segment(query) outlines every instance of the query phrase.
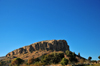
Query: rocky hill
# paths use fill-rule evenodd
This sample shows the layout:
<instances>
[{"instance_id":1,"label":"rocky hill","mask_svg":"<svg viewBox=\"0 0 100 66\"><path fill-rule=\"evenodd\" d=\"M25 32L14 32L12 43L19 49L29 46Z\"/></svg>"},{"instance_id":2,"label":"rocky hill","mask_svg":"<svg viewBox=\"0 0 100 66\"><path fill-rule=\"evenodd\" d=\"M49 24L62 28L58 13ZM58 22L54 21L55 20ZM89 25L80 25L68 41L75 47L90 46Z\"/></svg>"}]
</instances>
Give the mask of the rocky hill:
<instances>
[{"instance_id":1,"label":"rocky hill","mask_svg":"<svg viewBox=\"0 0 100 66\"><path fill-rule=\"evenodd\" d=\"M66 41L67 40L45 40L47 41L42 41L34 43L28 46L25 46L21 48L15 50L7 54L6 57L10 57L11 56L24 54L28 53L32 53L39 50L44 50L49 51L50 50L55 51L53 50L58 51L64 51L69 50L69 47Z\"/></svg>"}]
</instances>

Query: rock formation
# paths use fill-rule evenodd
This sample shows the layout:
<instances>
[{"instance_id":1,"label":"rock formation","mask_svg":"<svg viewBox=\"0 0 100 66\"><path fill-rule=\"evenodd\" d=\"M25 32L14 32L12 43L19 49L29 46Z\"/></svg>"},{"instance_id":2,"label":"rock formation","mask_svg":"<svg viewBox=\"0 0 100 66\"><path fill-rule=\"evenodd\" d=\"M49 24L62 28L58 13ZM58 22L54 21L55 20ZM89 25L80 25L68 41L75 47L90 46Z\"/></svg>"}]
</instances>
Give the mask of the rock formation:
<instances>
[{"instance_id":1,"label":"rock formation","mask_svg":"<svg viewBox=\"0 0 100 66\"><path fill-rule=\"evenodd\" d=\"M48 50L46 51L50 50L55 51L53 50L58 51L64 51L69 50L69 47L66 41L64 40L48 40L44 41L38 42L32 44L28 46L25 46L21 48L15 50L7 54L6 57L13 56L14 55L18 55L27 53L31 53L37 50Z\"/></svg>"}]
</instances>

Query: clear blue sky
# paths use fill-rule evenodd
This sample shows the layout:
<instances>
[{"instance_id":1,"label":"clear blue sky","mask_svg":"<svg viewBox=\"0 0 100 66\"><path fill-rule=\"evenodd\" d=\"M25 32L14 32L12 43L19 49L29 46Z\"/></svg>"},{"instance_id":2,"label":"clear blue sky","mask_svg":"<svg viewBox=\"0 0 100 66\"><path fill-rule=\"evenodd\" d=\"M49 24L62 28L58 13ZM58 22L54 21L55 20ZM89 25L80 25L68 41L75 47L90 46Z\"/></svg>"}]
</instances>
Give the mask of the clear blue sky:
<instances>
[{"instance_id":1,"label":"clear blue sky","mask_svg":"<svg viewBox=\"0 0 100 66\"><path fill-rule=\"evenodd\" d=\"M61 39L65 39L70 47L70 50L78 54L79 51L82 57L88 58L90 55L92 58L92 60L98 60L98 56L100 55L100 0L0 0L0 56L4 56L9 52L24 46L32 44L32 43L44 40L48 40L57 39L55 40Z\"/></svg>"}]
</instances>

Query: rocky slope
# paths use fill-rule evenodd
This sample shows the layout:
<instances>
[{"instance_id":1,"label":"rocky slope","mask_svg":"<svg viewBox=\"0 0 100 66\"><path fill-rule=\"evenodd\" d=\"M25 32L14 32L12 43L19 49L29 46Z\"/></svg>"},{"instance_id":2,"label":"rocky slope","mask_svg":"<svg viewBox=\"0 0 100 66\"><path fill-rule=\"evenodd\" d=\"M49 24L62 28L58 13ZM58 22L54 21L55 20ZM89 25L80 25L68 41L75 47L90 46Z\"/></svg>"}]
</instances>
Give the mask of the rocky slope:
<instances>
[{"instance_id":1,"label":"rocky slope","mask_svg":"<svg viewBox=\"0 0 100 66\"><path fill-rule=\"evenodd\" d=\"M48 41L43 41L34 43L28 46L25 46L21 48L15 50L7 54L6 57L9 57L14 55L18 55L22 54L31 53L38 50L48 50L46 51L50 50L55 51L53 50L58 51L64 51L69 50L69 47L66 41L64 40L46 40Z\"/></svg>"}]
</instances>

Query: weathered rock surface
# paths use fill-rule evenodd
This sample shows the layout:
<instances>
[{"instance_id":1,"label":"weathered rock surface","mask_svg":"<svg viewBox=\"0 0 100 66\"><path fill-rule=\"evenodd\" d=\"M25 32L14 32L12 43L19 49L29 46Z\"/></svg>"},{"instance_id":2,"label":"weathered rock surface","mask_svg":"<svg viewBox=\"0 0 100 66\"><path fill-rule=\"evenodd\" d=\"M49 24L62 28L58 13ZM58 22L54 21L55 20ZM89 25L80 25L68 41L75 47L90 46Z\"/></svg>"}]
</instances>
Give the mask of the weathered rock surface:
<instances>
[{"instance_id":1,"label":"weathered rock surface","mask_svg":"<svg viewBox=\"0 0 100 66\"><path fill-rule=\"evenodd\" d=\"M58 51L64 51L69 50L69 47L66 41L64 40L47 40L45 41L37 42L32 44L28 46L25 46L21 48L15 50L7 54L6 57L13 56L14 55L18 55L27 53L31 53L35 51L36 50L48 50L46 51L50 50L55 51L53 50Z\"/></svg>"}]
</instances>

